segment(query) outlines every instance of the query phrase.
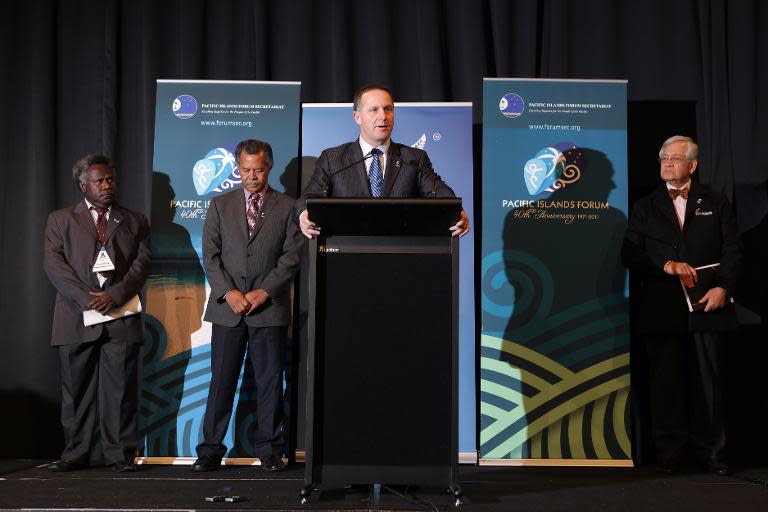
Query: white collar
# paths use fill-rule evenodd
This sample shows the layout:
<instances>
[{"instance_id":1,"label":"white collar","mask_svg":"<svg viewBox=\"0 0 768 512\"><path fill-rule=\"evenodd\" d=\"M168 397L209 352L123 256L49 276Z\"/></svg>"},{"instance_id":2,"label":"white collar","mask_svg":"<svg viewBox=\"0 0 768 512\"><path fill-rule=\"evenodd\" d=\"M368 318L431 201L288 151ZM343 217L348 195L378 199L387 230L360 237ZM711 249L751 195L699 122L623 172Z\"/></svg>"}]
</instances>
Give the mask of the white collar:
<instances>
[{"instance_id":1,"label":"white collar","mask_svg":"<svg viewBox=\"0 0 768 512\"><path fill-rule=\"evenodd\" d=\"M91 204L88 200L84 198L85 203L87 208L89 211L93 208L97 208L95 206ZM107 208L107 212L111 212L112 206L111 206Z\"/></svg>"},{"instance_id":2,"label":"white collar","mask_svg":"<svg viewBox=\"0 0 768 512\"><path fill-rule=\"evenodd\" d=\"M668 191L669 190L683 190L687 188L690 188L691 182L691 180L690 180L680 188L672 186L669 182L666 183Z\"/></svg>"},{"instance_id":3,"label":"white collar","mask_svg":"<svg viewBox=\"0 0 768 512\"><path fill-rule=\"evenodd\" d=\"M257 198L261 197L265 197L269 189L269 185L267 183L267 185L261 192L257 193L256 194ZM251 193L247 191L243 186L242 189L245 195L246 201L250 198L251 194Z\"/></svg>"},{"instance_id":4,"label":"white collar","mask_svg":"<svg viewBox=\"0 0 768 512\"><path fill-rule=\"evenodd\" d=\"M359 137L359 144L362 150L364 156L367 156L374 147L361 138L363 137ZM384 143L376 147L381 150L384 155L386 155L390 146L391 142L391 137Z\"/></svg>"}]
</instances>

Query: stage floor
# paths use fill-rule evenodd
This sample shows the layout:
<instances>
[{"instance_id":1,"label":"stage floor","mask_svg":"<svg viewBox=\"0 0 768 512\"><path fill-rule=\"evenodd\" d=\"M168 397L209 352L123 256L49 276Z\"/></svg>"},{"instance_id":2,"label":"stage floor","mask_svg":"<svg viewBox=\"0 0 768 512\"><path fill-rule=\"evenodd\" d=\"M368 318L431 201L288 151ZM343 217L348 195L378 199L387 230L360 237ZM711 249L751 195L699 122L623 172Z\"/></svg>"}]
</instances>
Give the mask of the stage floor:
<instances>
[{"instance_id":1,"label":"stage floor","mask_svg":"<svg viewBox=\"0 0 768 512\"><path fill-rule=\"evenodd\" d=\"M768 510L768 468L736 468L733 477L720 477L704 474L691 467L672 476L661 475L649 468L587 468L493 467L461 466L459 482L465 493L465 503L457 509L453 507L453 497L436 489L390 488L382 486L378 496L370 486L315 491L308 504L302 505L298 496L303 483L303 465L299 464L279 473L263 474L256 467L229 466L215 472L196 474L187 466L144 465L137 473L117 474L107 468L95 468L64 474L53 474L40 465L49 461L0 460L0 510L163 510L342 511L365 510L412 511L436 510L499 511L648 511L682 510L735 512ZM243 497L243 501L232 503L208 503L204 497L215 495Z\"/></svg>"}]
</instances>

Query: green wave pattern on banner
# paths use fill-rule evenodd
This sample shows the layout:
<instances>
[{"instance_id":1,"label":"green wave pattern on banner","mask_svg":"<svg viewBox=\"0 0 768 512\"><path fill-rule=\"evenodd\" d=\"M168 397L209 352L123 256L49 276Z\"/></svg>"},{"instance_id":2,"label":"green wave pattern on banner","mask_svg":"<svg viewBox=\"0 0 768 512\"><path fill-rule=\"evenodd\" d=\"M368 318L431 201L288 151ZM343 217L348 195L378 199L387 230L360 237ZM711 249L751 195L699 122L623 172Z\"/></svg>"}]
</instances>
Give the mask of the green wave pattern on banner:
<instances>
[{"instance_id":1,"label":"green wave pattern on banner","mask_svg":"<svg viewBox=\"0 0 768 512\"><path fill-rule=\"evenodd\" d=\"M210 343L186 349L167 358L168 334L164 325L150 314L146 318L140 413L140 455L151 457L196 457L196 446L202 439L202 427L211 375ZM240 371L229 428L223 443L228 447L227 457L255 457L253 442L256 432L256 388L251 364L244 364ZM284 357L286 381L290 383L292 366L289 340ZM290 407L290 390L286 385L283 416L288 422ZM288 424L284 422L283 427L288 429Z\"/></svg>"},{"instance_id":2,"label":"green wave pattern on banner","mask_svg":"<svg viewBox=\"0 0 768 512\"><path fill-rule=\"evenodd\" d=\"M579 371L574 371L542 354L517 343L484 334L481 338L482 353L481 406L482 424L480 438L482 458L564 458L587 459L623 459L632 457L627 425L630 378L628 352L598 362ZM523 369L503 360L503 354L525 361L527 367ZM509 381L517 382L521 386L508 386ZM501 407L498 403L509 403L512 407Z\"/></svg>"}]
</instances>

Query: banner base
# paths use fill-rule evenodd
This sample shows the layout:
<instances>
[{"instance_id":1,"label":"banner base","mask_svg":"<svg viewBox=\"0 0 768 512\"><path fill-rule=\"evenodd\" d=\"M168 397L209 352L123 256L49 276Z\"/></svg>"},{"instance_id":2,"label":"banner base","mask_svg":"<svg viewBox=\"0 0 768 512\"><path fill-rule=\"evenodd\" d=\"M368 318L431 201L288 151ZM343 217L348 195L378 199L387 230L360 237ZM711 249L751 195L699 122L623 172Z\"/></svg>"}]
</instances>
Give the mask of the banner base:
<instances>
[{"instance_id":1,"label":"banner base","mask_svg":"<svg viewBox=\"0 0 768 512\"><path fill-rule=\"evenodd\" d=\"M134 464L141 465L192 465L197 458L195 457L157 457L151 456L149 457L137 457ZM239 465L246 465L257 466L261 464L258 458L222 458L222 464L226 466Z\"/></svg>"},{"instance_id":2,"label":"banner base","mask_svg":"<svg viewBox=\"0 0 768 512\"><path fill-rule=\"evenodd\" d=\"M192 465L197 457L173 457L149 456L147 457L137 457L134 462L139 465ZM222 461L224 465L260 465L259 458L224 458ZM474 452L458 452L458 464L469 464L473 465L478 463L478 453ZM295 457L296 462L305 462L305 450L296 450Z\"/></svg>"},{"instance_id":3,"label":"banner base","mask_svg":"<svg viewBox=\"0 0 768 512\"><path fill-rule=\"evenodd\" d=\"M591 459L481 459L479 461L479 466L518 466L541 467L634 467L634 463L632 459L627 460Z\"/></svg>"}]
</instances>

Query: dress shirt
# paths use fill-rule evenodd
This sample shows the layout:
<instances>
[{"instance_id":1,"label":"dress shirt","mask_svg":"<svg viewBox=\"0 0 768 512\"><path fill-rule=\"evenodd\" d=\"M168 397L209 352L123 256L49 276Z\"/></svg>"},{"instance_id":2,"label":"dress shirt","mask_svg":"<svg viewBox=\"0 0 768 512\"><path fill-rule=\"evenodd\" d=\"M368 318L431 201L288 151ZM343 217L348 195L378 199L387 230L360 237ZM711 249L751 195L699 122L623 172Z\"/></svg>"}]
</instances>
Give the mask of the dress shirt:
<instances>
[{"instance_id":1,"label":"dress shirt","mask_svg":"<svg viewBox=\"0 0 768 512\"><path fill-rule=\"evenodd\" d=\"M385 143L379 146L375 146L383 153L378 157L380 158L382 173L382 179L385 175L388 151L392 139L388 139ZM359 143L364 156L368 155L374 147L367 143L361 138L359 138ZM366 173L369 175L372 158L368 158L364 161L366 169Z\"/></svg>"},{"instance_id":2,"label":"dress shirt","mask_svg":"<svg viewBox=\"0 0 768 512\"><path fill-rule=\"evenodd\" d=\"M673 200L673 204L677 215L680 227L682 229L684 224L685 218L685 212L687 203L687 199L680 195ZM688 189L690 186L690 181L683 186L678 189L681 190ZM674 187L667 182L667 189L670 190L677 189L677 187Z\"/></svg>"},{"instance_id":3,"label":"dress shirt","mask_svg":"<svg viewBox=\"0 0 768 512\"><path fill-rule=\"evenodd\" d=\"M95 206L90 203L87 199L84 199L84 200L89 211L90 212L94 222L94 225L96 225L98 217L98 212L93 208L97 208ZM111 211L111 206L107 209L106 216L105 216L107 221L108 221L110 217Z\"/></svg>"}]
</instances>

